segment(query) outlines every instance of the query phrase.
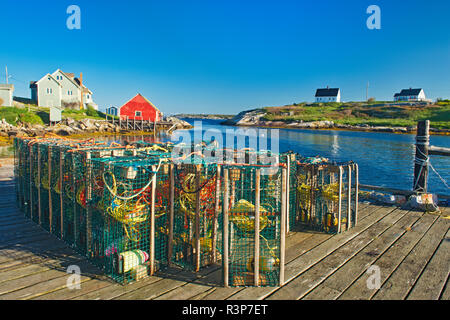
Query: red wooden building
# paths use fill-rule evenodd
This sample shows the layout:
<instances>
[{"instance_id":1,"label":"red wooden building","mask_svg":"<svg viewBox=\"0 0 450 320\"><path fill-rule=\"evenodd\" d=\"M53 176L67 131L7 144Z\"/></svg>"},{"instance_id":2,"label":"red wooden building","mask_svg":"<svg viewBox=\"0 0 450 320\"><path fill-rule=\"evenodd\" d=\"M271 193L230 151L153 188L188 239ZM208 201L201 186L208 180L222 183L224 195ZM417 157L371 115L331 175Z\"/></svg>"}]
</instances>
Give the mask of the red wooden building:
<instances>
[{"instance_id":1,"label":"red wooden building","mask_svg":"<svg viewBox=\"0 0 450 320\"><path fill-rule=\"evenodd\" d=\"M162 117L162 112L151 103L150 101L140 94L137 94L136 96L123 105L120 109L120 116L122 120L130 119L131 120L144 120L153 122L156 121L160 121Z\"/></svg>"}]
</instances>

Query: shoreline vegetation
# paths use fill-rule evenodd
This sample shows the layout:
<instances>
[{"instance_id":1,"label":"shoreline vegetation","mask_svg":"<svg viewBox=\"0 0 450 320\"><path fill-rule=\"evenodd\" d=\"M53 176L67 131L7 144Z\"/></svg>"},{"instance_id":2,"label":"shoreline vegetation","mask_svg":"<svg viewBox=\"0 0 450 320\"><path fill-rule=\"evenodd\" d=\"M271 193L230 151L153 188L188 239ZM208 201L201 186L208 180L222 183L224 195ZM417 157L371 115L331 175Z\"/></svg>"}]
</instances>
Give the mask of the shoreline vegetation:
<instances>
[{"instance_id":1,"label":"shoreline vegetation","mask_svg":"<svg viewBox=\"0 0 450 320\"><path fill-rule=\"evenodd\" d=\"M62 119L58 124L50 126L49 116L50 108L43 108L32 105L18 104L13 107L0 107L0 147L12 145L13 136L28 136L33 137L48 134L54 134L71 138L87 138L99 136L122 135L154 135L153 131L142 131L120 128L118 121L114 123L106 121L106 114L89 107L83 110L66 109L62 111ZM174 117L167 117L165 126L169 123L170 125L180 129L185 129L193 127L189 123ZM160 126L157 131L166 130Z\"/></svg>"},{"instance_id":2,"label":"shoreline vegetation","mask_svg":"<svg viewBox=\"0 0 450 320\"><path fill-rule=\"evenodd\" d=\"M438 135L450 135L450 100L444 100L434 103L417 102L399 103L374 101L370 103L355 102L341 103L302 103L276 107L267 107L243 111L238 114L231 119L227 119L220 123L226 125L263 127L274 128L346 130L378 132L405 133L415 133L418 120L430 119L430 133Z\"/></svg>"}]
</instances>

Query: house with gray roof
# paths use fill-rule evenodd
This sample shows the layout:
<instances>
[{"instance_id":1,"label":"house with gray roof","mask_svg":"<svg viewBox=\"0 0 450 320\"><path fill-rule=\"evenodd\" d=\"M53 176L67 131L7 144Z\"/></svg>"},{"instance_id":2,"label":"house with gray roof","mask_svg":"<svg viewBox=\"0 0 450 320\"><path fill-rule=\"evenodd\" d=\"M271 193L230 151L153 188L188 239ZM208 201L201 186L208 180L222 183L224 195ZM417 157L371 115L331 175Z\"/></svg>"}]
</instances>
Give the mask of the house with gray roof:
<instances>
[{"instance_id":1,"label":"house with gray roof","mask_svg":"<svg viewBox=\"0 0 450 320\"><path fill-rule=\"evenodd\" d=\"M315 98L315 102L340 102L340 89L338 88L329 88L327 85L327 88L320 88L316 90Z\"/></svg>"},{"instance_id":2,"label":"house with gray roof","mask_svg":"<svg viewBox=\"0 0 450 320\"><path fill-rule=\"evenodd\" d=\"M408 89L402 89L400 93L395 93L394 96L394 101L428 101L426 98L423 88L419 88L415 89L410 88Z\"/></svg>"},{"instance_id":3,"label":"house with gray roof","mask_svg":"<svg viewBox=\"0 0 450 320\"><path fill-rule=\"evenodd\" d=\"M14 86L11 84L0 84L0 107L3 106L12 106L13 104L13 96Z\"/></svg>"},{"instance_id":4,"label":"house with gray roof","mask_svg":"<svg viewBox=\"0 0 450 320\"><path fill-rule=\"evenodd\" d=\"M31 98L38 106L47 107L57 107L61 108L70 107L79 107L82 98L84 108L90 105L96 109L98 109L98 105L93 100L91 91L72 73L66 73L59 69L54 72L46 75L38 81L32 81L30 84L31 94Z\"/></svg>"}]
</instances>

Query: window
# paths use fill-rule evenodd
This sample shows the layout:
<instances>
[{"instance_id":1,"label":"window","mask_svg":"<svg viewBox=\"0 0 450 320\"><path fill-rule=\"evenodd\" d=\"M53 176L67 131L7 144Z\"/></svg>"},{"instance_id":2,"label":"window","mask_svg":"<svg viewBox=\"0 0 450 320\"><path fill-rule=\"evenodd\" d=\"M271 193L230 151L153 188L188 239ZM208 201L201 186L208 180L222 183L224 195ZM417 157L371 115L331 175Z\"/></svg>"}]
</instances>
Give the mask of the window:
<instances>
[{"instance_id":1,"label":"window","mask_svg":"<svg viewBox=\"0 0 450 320\"><path fill-rule=\"evenodd\" d=\"M142 116L142 112L140 111L135 111L135 117L141 117Z\"/></svg>"}]
</instances>

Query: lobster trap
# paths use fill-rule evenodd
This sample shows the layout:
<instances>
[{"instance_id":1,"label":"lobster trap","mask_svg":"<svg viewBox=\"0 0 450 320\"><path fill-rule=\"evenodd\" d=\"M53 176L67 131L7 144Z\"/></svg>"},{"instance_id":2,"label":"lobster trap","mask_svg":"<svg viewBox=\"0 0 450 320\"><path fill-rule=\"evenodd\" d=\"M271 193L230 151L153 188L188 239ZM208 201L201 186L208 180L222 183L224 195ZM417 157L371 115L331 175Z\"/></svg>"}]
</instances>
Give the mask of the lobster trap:
<instances>
[{"instance_id":1,"label":"lobster trap","mask_svg":"<svg viewBox=\"0 0 450 320\"><path fill-rule=\"evenodd\" d=\"M302 162L301 160L297 162L297 178L296 213L296 221L300 227L330 233L339 233L355 226L357 222L358 202L358 165L352 162L340 164L336 164L324 162L318 163Z\"/></svg>"},{"instance_id":2,"label":"lobster trap","mask_svg":"<svg viewBox=\"0 0 450 320\"><path fill-rule=\"evenodd\" d=\"M206 164L184 163L182 164L173 164L172 169L174 186L171 191L174 207L170 217L171 237L169 241L170 249L170 258L172 263L187 269L196 271L219 260L221 244L218 238L219 220L221 212L220 185L220 165L212 163Z\"/></svg>"},{"instance_id":3,"label":"lobster trap","mask_svg":"<svg viewBox=\"0 0 450 320\"><path fill-rule=\"evenodd\" d=\"M150 275L167 264L167 234L163 231L166 227L168 201L167 192L168 174L163 174L162 164L154 160L104 162L92 159L91 187L88 191L88 207L92 217L88 231L88 242L90 257L94 263L104 269L108 276L121 283L128 283Z\"/></svg>"},{"instance_id":4,"label":"lobster trap","mask_svg":"<svg viewBox=\"0 0 450 320\"><path fill-rule=\"evenodd\" d=\"M285 166L280 166L265 174L261 174L262 170L260 166L248 166L231 165L224 166L223 185L223 268L224 286L275 286L283 284L284 278L284 253L286 228L287 180L287 172Z\"/></svg>"}]
</instances>

